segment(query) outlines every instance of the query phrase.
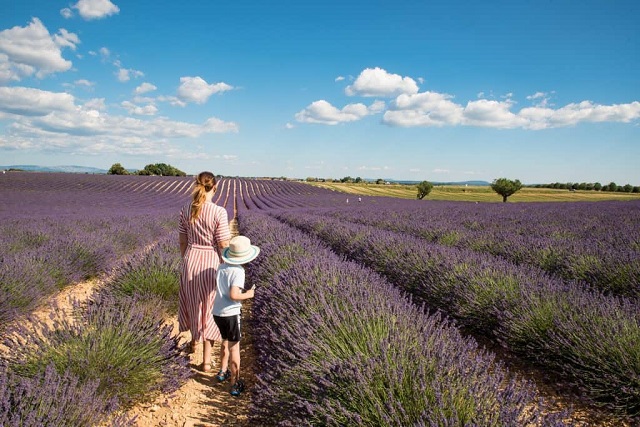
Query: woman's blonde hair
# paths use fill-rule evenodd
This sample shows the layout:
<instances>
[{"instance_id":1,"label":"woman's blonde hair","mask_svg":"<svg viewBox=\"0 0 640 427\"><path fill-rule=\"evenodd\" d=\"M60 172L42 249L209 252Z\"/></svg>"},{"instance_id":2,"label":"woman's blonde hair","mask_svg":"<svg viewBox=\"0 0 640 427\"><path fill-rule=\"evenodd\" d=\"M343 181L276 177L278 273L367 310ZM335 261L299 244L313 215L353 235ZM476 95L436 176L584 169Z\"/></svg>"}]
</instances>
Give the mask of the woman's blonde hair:
<instances>
[{"instance_id":1,"label":"woman's blonde hair","mask_svg":"<svg viewBox=\"0 0 640 427\"><path fill-rule=\"evenodd\" d=\"M213 173L205 171L196 176L195 181L194 188L192 192L192 200L190 216L190 222L195 222L199 216L203 205L206 199L206 193L215 188L216 184L216 180Z\"/></svg>"}]
</instances>

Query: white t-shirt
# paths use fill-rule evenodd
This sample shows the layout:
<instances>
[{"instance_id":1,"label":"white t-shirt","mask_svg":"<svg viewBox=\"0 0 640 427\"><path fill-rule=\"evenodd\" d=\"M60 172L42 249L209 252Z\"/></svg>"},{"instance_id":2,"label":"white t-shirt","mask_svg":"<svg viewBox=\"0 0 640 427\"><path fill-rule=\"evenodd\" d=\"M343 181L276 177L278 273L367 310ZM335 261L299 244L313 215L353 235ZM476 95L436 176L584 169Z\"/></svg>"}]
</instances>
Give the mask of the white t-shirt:
<instances>
[{"instance_id":1,"label":"white t-shirt","mask_svg":"<svg viewBox=\"0 0 640 427\"><path fill-rule=\"evenodd\" d=\"M241 302L232 300L229 295L232 285L244 290L245 276L245 271L243 267L239 265L230 265L224 263L219 266L217 274L217 287L212 312L213 316L226 317L240 314L241 306Z\"/></svg>"}]
</instances>

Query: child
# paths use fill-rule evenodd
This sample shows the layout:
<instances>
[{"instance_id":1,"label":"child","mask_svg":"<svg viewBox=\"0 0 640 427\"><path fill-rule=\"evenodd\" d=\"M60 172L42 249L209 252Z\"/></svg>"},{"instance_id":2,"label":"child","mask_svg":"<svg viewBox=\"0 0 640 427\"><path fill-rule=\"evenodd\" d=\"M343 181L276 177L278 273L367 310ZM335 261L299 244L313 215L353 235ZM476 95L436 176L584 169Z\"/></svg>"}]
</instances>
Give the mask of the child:
<instances>
[{"instance_id":1,"label":"child","mask_svg":"<svg viewBox=\"0 0 640 427\"><path fill-rule=\"evenodd\" d=\"M214 320L220 331L222 338L220 357L220 370L217 377L221 382L231 378L232 384L230 393L235 396L239 396L244 391L244 383L240 378L240 349L239 342L241 338L241 301L254 297L254 287L248 290L244 290L245 280L245 271L242 265L251 261L257 257L260 251L258 247L251 244L250 239L244 236L236 236L230 240L229 246L222 251L222 259L224 263L220 265L217 274L217 289L212 311Z\"/></svg>"}]
</instances>

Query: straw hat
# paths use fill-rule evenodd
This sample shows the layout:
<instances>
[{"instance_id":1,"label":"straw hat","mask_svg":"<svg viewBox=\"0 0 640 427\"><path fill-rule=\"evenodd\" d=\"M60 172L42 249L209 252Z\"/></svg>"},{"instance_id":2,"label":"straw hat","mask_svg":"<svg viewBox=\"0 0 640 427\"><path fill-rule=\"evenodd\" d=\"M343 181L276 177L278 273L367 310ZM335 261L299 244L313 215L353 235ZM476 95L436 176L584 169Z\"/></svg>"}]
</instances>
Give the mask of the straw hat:
<instances>
[{"instance_id":1,"label":"straw hat","mask_svg":"<svg viewBox=\"0 0 640 427\"><path fill-rule=\"evenodd\" d=\"M251 245L250 239L244 236L236 236L230 240L229 246L223 250L222 255L223 260L226 264L237 265L248 263L257 257L261 249L255 245Z\"/></svg>"}]
</instances>

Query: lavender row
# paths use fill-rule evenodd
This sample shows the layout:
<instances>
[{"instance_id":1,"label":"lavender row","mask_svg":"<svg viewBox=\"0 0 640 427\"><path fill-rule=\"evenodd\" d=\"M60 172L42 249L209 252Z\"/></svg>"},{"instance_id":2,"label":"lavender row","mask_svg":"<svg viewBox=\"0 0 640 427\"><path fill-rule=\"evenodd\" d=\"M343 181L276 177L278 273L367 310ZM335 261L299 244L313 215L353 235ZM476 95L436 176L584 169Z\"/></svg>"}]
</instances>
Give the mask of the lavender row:
<instances>
[{"instance_id":1,"label":"lavender row","mask_svg":"<svg viewBox=\"0 0 640 427\"><path fill-rule=\"evenodd\" d=\"M173 216L141 216L114 215L106 217L91 217L83 220L63 218L45 220L17 219L3 221L0 227L0 245L3 249L0 256L0 324L5 325L17 315L30 312L44 299L70 284L106 273L115 265L118 259L156 240L167 232L166 227L174 220Z\"/></svg>"},{"instance_id":2,"label":"lavender row","mask_svg":"<svg viewBox=\"0 0 640 427\"><path fill-rule=\"evenodd\" d=\"M640 308L637 301L611 297L560 281L534 268L518 266L491 256L462 249L427 243L420 238L338 220L334 218L297 212L293 213L279 213L277 218L321 238L337 252L370 267L410 293L419 301L440 309L455 317L459 322L483 335L488 334L514 352L566 377L597 403L605 405L615 412L630 416L640 416Z\"/></svg>"},{"instance_id":3,"label":"lavender row","mask_svg":"<svg viewBox=\"0 0 640 427\"><path fill-rule=\"evenodd\" d=\"M5 336L3 345L9 350L0 358L0 425L30 426L41 425L66 425L83 426L106 425L136 425L135 420L122 411L139 402L151 401L158 393L171 393L184 383L191 374L186 357L182 354L171 326L165 324L166 317L176 311L172 303L177 300L178 286L177 264L179 260L175 235L167 234L158 244L118 267L110 280L91 297L88 303L75 302L73 310L55 308L50 318L52 323L31 318L10 327Z\"/></svg>"},{"instance_id":4,"label":"lavender row","mask_svg":"<svg viewBox=\"0 0 640 427\"><path fill-rule=\"evenodd\" d=\"M562 425L560 414L543 416L544 408L537 399L537 393L531 384L515 380L471 339L463 338L456 329L436 315L429 315L378 275L367 269L342 260L321 243L298 231L262 214L247 212L239 217L242 232L262 248L261 255L248 269L248 280L261 283L253 304L252 334L258 354L258 380L252 404L251 421L256 424L292 426L309 425L378 425L383 426L426 425Z\"/></svg>"},{"instance_id":5,"label":"lavender row","mask_svg":"<svg viewBox=\"0 0 640 427\"><path fill-rule=\"evenodd\" d=\"M329 214L341 219L407 233L421 237L431 242L488 253L505 258L517 264L530 264L541 268L568 281L579 280L609 293L625 296L640 297L640 228L640 202L625 202L533 203L512 205L439 202L418 204L405 201L392 204L360 207L349 210L334 210Z\"/></svg>"}]
</instances>

